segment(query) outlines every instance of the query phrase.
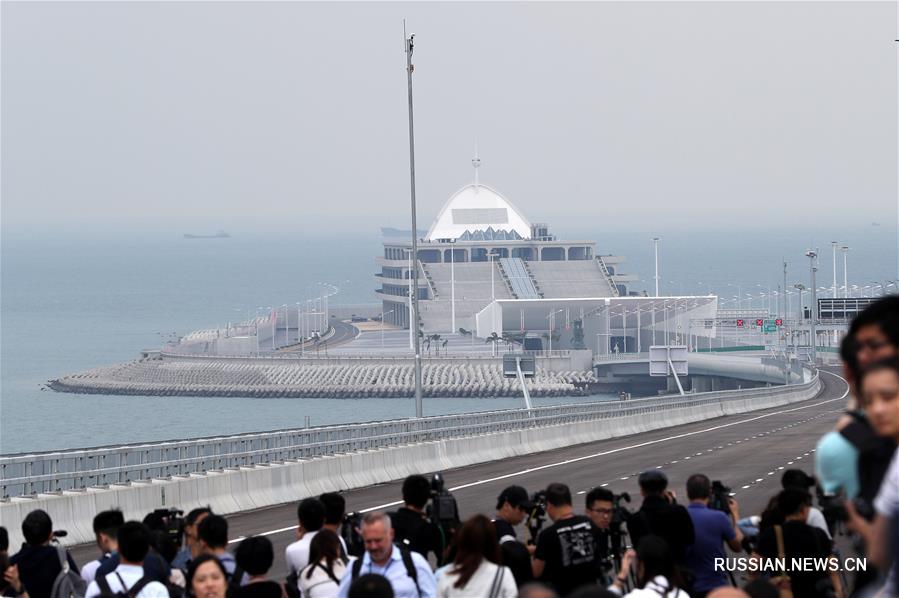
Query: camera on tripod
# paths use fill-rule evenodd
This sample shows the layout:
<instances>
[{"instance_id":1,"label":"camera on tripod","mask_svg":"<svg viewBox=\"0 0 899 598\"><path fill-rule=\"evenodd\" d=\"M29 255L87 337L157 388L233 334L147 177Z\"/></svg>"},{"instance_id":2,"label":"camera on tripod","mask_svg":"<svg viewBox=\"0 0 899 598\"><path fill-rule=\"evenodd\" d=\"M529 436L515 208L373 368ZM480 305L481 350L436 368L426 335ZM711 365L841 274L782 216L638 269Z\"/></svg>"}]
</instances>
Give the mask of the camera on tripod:
<instances>
[{"instance_id":1,"label":"camera on tripod","mask_svg":"<svg viewBox=\"0 0 899 598\"><path fill-rule=\"evenodd\" d=\"M537 537L542 529L547 515L546 508L546 492L542 490L533 494L531 498L531 508L526 518L525 525L528 532L527 544L535 544Z\"/></svg>"},{"instance_id":2,"label":"camera on tripod","mask_svg":"<svg viewBox=\"0 0 899 598\"><path fill-rule=\"evenodd\" d=\"M348 556L352 556L361 558L365 553L364 541L361 535L362 513L356 512L350 512L345 514L342 520L340 530L340 535L346 546Z\"/></svg>"}]
</instances>

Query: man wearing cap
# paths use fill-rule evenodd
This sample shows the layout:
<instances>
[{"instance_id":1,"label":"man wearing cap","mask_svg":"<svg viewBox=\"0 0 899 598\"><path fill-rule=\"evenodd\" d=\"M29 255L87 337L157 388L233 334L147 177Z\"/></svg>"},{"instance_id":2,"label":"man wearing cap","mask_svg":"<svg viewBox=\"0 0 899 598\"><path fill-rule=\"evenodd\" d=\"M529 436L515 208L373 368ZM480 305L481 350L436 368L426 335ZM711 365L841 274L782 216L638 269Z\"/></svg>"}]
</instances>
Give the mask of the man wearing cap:
<instances>
[{"instance_id":1,"label":"man wearing cap","mask_svg":"<svg viewBox=\"0 0 899 598\"><path fill-rule=\"evenodd\" d=\"M496 515L494 523L501 550L503 562L511 571L519 588L533 579L530 556L534 546L528 547L518 541L514 527L524 521L531 509L532 504L525 489L520 486L513 485L504 489L497 499Z\"/></svg>"},{"instance_id":2,"label":"man wearing cap","mask_svg":"<svg viewBox=\"0 0 899 598\"><path fill-rule=\"evenodd\" d=\"M693 522L687 510L683 506L676 504L674 491L667 491L668 480L666 475L657 468L640 473L638 481L644 500L640 509L629 518L627 525L632 545L637 546L644 535L653 534L666 540L677 564L683 565L688 548L693 545L695 538Z\"/></svg>"}]
</instances>

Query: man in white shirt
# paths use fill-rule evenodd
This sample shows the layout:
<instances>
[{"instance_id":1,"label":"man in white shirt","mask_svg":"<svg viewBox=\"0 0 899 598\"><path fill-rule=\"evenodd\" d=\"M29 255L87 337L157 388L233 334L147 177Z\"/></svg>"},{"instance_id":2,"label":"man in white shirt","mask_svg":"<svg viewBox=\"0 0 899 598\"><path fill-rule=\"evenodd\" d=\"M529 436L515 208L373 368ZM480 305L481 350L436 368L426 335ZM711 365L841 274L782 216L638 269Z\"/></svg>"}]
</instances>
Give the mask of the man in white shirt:
<instances>
[{"instance_id":1,"label":"man in white shirt","mask_svg":"<svg viewBox=\"0 0 899 598\"><path fill-rule=\"evenodd\" d=\"M298 515L299 525L297 529L298 540L287 547L285 551L285 558L289 573L301 573L309 563L309 557L311 541L319 530L323 527L325 519L325 506L318 498L307 498L300 502L298 509Z\"/></svg>"},{"instance_id":2,"label":"man in white shirt","mask_svg":"<svg viewBox=\"0 0 899 598\"><path fill-rule=\"evenodd\" d=\"M93 528L97 545L101 552L101 558L85 564L81 570L81 576L88 585L95 579L96 573L102 562L111 557L117 550L117 544L116 537L118 529L124 524L124 518L122 512L116 509L100 512L93 518Z\"/></svg>"},{"instance_id":3,"label":"man in white shirt","mask_svg":"<svg viewBox=\"0 0 899 598\"><path fill-rule=\"evenodd\" d=\"M120 559L120 563L115 570L104 577L91 582L87 589L85 598L96 598L102 593L114 593L127 592L137 587L135 598L169 598L168 589L162 583L144 578L143 561L149 551L150 545L150 531L141 523L132 521L123 524L117 531L117 540Z\"/></svg>"}]
</instances>

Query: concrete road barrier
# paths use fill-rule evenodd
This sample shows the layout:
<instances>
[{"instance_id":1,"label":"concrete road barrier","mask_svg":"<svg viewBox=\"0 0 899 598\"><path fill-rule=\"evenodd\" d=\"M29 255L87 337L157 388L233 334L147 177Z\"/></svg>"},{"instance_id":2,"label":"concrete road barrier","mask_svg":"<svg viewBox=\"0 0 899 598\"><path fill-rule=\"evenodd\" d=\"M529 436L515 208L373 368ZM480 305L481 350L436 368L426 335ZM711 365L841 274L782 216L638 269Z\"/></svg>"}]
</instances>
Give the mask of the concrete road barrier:
<instances>
[{"instance_id":1,"label":"concrete road barrier","mask_svg":"<svg viewBox=\"0 0 899 598\"><path fill-rule=\"evenodd\" d=\"M8 499L0 503L0 524L9 529L11 546L17 546L23 541L20 525L27 513L38 508L46 510L54 520L54 529L67 529L66 544L93 542L92 519L97 512L112 507L122 508L127 519L140 519L153 509L176 506L186 511L199 506L210 506L218 513L226 514L298 500L325 492L347 490L404 478L410 474L443 470L649 431L729 415L780 406L813 398L820 391L821 383L816 377L810 385L784 387L782 391L750 399L740 399L731 394L727 399L671 407L635 408L640 413L554 425L510 430L467 437L459 437L330 455L301 460L292 460L103 487Z\"/></svg>"}]
</instances>

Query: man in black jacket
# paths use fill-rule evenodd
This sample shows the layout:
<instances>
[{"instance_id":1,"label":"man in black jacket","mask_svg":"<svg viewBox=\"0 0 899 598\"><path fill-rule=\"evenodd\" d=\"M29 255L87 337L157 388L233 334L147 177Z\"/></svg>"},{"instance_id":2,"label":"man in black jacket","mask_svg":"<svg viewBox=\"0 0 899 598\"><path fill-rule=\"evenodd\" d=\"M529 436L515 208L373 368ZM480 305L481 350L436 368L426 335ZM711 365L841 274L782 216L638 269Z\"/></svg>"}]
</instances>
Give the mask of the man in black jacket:
<instances>
[{"instance_id":1,"label":"man in black jacket","mask_svg":"<svg viewBox=\"0 0 899 598\"><path fill-rule=\"evenodd\" d=\"M627 525L632 545L637 546L641 538L648 534L654 534L662 538L667 542L676 562L681 566L684 562L687 550L694 542L695 538L693 523L686 508L676 503L675 494L667 490L668 480L663 471L655 469L641 473L638 480L644 500L640 509L629 518Z\"/></svg>"},{"instance_id":2,"label":"man in black jacket","mask_svg":"<svg viewBox=\"0 0 899 598\"><path fill-rule=\"evenodd\" d=\"M406 546L411 550L420 554L427 559L430 552L434 553L438 564L442 564L446 545L443 538L441 528L427 518L425 508L431 496L431 483L422 475L412 475L405 479L402 488L404 506L389 514L395 534L395 543Z\"/></svg>"},{"instance_id":3,"label":"man in black jacket","mask_svg":"<svg viewBox=\"0 0 899 598\"><path fill-rule=\"evenodd\" d=\"M522 486L513 485L504 489L497 499L496 516L493 520L500 545L503 564L509 568L515 579L518 588L533 580L530 551L526 545L518 541L514 526L521 524L527 516L532 506L526 490Z\"/></svg>"},{"instance_id":4,"label":"man in black jacket","mask_svg":"<svg viewBox=\"0 0 899 598\"><path fill-rule=\"evenodd\" d=\"M17 567L19 580L30 598L49 598L56 577L62 570L57 549L51 542L53 537L52 520L45 511L39 509L30 512L22 522L22 531L26 542L18 553L11 557L10 565ZM75 571L79 571L71 556L67 553L70 568Z\"/></svg>"}]
</instances>

